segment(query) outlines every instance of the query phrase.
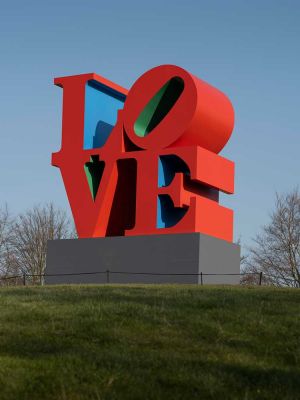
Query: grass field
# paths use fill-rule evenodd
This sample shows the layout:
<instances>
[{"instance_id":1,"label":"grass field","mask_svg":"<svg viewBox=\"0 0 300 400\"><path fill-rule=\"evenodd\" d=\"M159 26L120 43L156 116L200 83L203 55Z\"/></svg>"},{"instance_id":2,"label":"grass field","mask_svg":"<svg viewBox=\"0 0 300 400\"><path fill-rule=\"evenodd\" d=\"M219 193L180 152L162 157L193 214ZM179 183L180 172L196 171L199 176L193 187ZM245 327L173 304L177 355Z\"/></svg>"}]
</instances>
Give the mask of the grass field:
<instances>
[{"instance_id":1,"label":"grass field","mask_svg":"<svg viewBox=\"0 0 300 400\"><path fill-rule=\"evenodd\" d=\"M0 399L13 400L145 399L219 399L223 400L246 399L300 399L300 290L263 288L178 286L120 286L73 286L10 288L0 288Z\"/></svg>"}]
</instances>

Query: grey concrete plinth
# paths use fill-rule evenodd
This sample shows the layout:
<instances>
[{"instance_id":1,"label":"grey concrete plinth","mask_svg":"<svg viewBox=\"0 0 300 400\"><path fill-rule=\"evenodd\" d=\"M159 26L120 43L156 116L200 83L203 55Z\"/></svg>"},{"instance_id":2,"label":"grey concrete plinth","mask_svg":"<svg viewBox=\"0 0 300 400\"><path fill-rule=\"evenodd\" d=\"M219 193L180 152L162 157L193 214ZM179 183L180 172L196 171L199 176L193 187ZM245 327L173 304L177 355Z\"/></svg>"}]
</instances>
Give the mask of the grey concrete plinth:
<instances>
[{"instance_id":1,"label":"grey concrete plinth","mask_svg":"<svg viewBox=\"0 0 300 400\"><path fill-rule=\"evenodd\" d=\"M106 283L109 279L109 283L201 283L201 271L204 284L239 284L239 275L204 275L208 274L240 274L240 246L199 233L189 233L187 234L155 235L124 237L114 237L83 239L57 240L48 242L46 272L45 283L50 284L77 283ZM102 273L92 274L96 272L104 272Z\"/></svg>"}]
</instances>

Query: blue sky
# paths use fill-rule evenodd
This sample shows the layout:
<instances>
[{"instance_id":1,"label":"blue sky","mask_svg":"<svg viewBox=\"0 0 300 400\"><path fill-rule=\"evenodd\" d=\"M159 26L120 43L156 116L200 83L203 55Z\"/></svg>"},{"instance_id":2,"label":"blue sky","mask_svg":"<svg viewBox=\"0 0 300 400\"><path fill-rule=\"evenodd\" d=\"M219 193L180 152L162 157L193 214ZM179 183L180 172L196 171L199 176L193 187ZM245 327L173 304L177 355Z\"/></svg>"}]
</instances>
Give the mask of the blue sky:
<instances>
[{"instance_id":1,"label":"blue sky","mask_svg":"<svg viewBox=\"0 0 300 400\"><path fill-rule=\"evenodd\" d=\"M69 208L59 170L50 165L51 153L60 149L61 125L61 90L53 85L53 77L90 72L95 72L127 88L147 69L160 64L177 64L225 92L230 98L235 108L236 120L233 136L221 154L236 162L236 193L232 196L221 196L221 203L235 210L235 238L240 237L246 245L266 221L273 206L275 191L286 192L299 184L300 156L300 1L292 1L203 1L199 0L173 1L103 1L99 0L71 1L1 1L0 19L0 205L7 202L12 212L17 213L35 204L51 200L64 209Z\"/></svg>"}]
</instances>

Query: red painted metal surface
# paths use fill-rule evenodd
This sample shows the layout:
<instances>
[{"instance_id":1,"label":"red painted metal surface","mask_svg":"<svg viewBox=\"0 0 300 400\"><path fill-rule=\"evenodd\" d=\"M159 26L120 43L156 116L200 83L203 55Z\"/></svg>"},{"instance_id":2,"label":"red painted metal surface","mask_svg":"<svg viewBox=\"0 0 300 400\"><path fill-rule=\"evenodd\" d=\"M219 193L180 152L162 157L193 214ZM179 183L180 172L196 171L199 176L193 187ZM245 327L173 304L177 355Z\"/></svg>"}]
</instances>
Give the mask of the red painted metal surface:
<instances>
[{"instance_id":1,"label":"red painted metal surface","mask_svg":"<svg viewBox=\"0 0 300 400\"><path fill-rule=\"evenodd\" d=\"M55 79L55 84L63 88L63 109L62 142L61 150L52 156L52 164L60 168L79 238L88 237L199 232L229 241L233 240L233 211L219 205L217 192L234 193L234 163L218 155L229 139L234 125L234 112L230 101L223 93L179 67L168 65L164 65L150 70L140 77L129 91L95 74L86 74ZM86 83L92 80L127 96L123 110L118 111L117 122L103 147L83 150L85 103L85 91ZM173 78L180 80L183 84L182 92L164 117L159 120L151 131L143 137L136 135L135 123L145 108L163 86ZM175 207L185 209L186 213L175 225L163 228L157 226L158 196L169 196ZM162 187L158 187L158 159L165 156L177 156L186 166L186 171L177 171L171 183ZM92 156L105 163L96 197L92 197L85 171L84 165L89 162Z\"/></svg>"}]
</instances>

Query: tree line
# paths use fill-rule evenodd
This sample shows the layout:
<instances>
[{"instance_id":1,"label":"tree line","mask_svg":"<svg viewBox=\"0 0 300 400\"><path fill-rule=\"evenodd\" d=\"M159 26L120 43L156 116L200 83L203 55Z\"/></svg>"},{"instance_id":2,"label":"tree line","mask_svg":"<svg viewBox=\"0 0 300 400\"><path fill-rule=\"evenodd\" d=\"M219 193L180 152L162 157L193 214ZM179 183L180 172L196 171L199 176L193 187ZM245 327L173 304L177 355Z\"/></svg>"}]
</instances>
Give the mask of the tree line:
<instances>
[{"instance_id":1,"label":"tree line","mask_svg":"<svg viewBox=\"0 0 300 400\"><path fill-rule=\"evenodd\" d=\"M26 274L28 280L33 284L42 282L46 261L47 240L75 238L76 235L74 227L70 220L67 216L65 211L55 207L53 203L48 204L36 206L14 217L11 215L7 206L0 208L0 278L1 276L0 284L19 283L20 279L6 279L14 276L18 277Z\"/></svg>"},{"instance_id":2,"label":"tree line","mask_svg":"<svg viewBox=\"0 0 300 400\"><path fill-rule=\"evenodd\" d=\"M247 273L242 279L242 283L249 284L253 284L257 278L257 273L262 272L263 279L263 283L277 286L300 287L300 194L298 188L294 188L291 192L283 194L276 194L275 203L274 208L269 217L269 221L254 238L252 246L248 247L242 259L242 272Z\"/></svg>"},{"instance_id":3,"label":"tree line","mask_svg":"<svg viewBox=\"0 0 300 400\"><path fill-rule=\"evenodd\" d=\"M20 277L25 274L33 284L42 283L46 262L47 240L76 238L75 227L64 211L56 207L53 203L40 206L36 206L13 218L7 207L0 208L0 284L15 283L20 282ZM300 288L300 194L297 188L288 193L276 195L274 208L269 217L269 222L263 227L253 240L252 245L243 250L243 255L241 259L241 283L246 285L257 284L259 274L262 273L262 283L268 285L295 287ZM10 277L16 277L13 281Z\"/></svg>"}]
</instances>

